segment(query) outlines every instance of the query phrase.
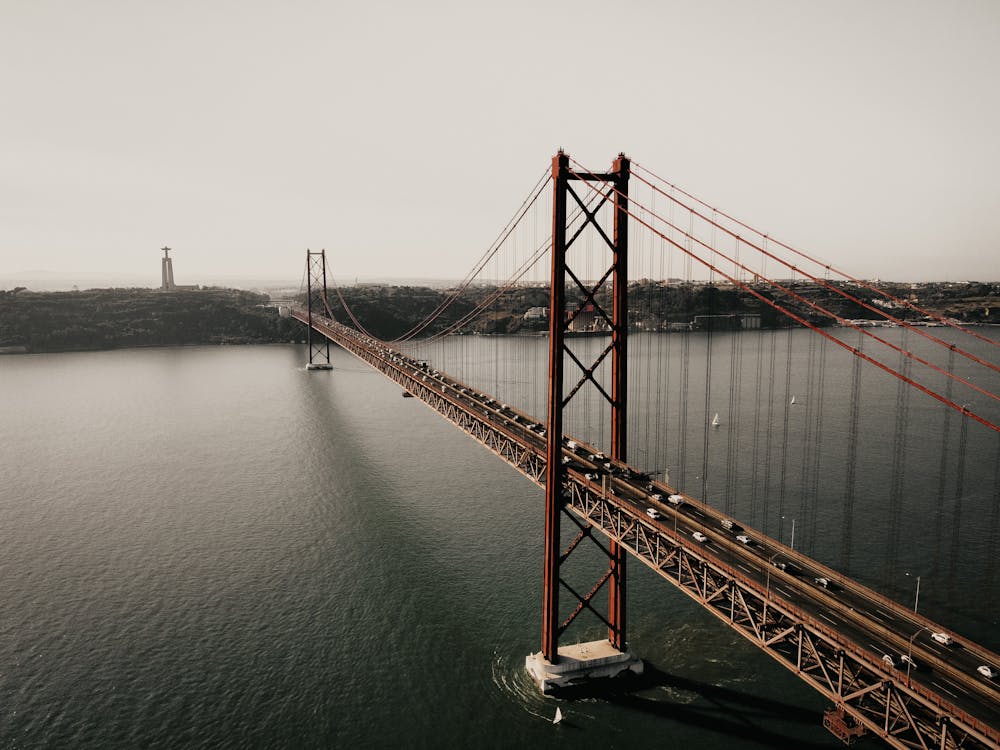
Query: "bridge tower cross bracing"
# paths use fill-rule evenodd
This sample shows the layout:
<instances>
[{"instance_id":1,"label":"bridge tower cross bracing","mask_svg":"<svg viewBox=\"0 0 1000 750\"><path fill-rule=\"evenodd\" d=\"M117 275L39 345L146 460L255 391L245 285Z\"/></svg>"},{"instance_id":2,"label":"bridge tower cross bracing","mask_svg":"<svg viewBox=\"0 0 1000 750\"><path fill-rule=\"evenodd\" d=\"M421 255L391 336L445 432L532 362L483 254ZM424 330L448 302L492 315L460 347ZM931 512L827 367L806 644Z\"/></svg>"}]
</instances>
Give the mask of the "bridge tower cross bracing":
<instances>
[{"instance_id":1,"label":"bridge tower cross bracing","mask_svg":"<svg viewBox=\"0 0 1000 750\"><path fill-rule=\"evenodd\" d=\"M563 413L567 405L607 357L611 356L612 384L610 396L601 388L596 389L611 408L611 458L625 462L627 457L627 395L628 185L631 162L621 153L609 173L577 173L569 168L569 157L561 151L552 159L553 219L549 329L549 369L547 425L543 581L542 652L529 656L525 665L543 691L578 681L581 673L612 675L624 670L641 671L642 663L628 652L626 638L626 549L616 541L610 540L607 551L610 566L588 595L578 598L579 606L564 622L559 621L560 567L570 554L561 552L561 520L563 512L580 525L565 509L566 466L563 462ZM583 211L583 227L590 225L605 240L611 252L611 265L592 288L567 264L567 249L581 235L579 230L567 241L567 202L570 195ZM589 305L611 326L611 342L589 367L583 364L566 347L566 334L575 318ZM608 585L607 641L560 648L560 636L606 581ZM570 180L599 184L587 188L601 191L602 197L594 210L570 186ZM581 369L580 379L567 398L564 394L565 363L568 358ZM610 239L598 223L598 211L609 200L613 207L613 231ZM572 312L566 309L566 283L577 285L583 299ZM606 311L596 295L611 278L611 309ZM599 661L604 667L598 671L592 667ZM581 526L581 536L588 532Z\"/></svg>"},{"instance_id":2,"label":"bridge tower cross bracing","mask_svg":"<svg viewBox=\"0 0 1000 750\"><path fill-rule=\"evenodd\" d=\"M325 249L317 252L307 250L307 287L308 317L307 338L309 354L308 370L329 370L333 368L330 362L330 347L328 338L316 332L313 327L314 318L326 317L328 306L325 253Z\"/></svg>"}]
</instances>

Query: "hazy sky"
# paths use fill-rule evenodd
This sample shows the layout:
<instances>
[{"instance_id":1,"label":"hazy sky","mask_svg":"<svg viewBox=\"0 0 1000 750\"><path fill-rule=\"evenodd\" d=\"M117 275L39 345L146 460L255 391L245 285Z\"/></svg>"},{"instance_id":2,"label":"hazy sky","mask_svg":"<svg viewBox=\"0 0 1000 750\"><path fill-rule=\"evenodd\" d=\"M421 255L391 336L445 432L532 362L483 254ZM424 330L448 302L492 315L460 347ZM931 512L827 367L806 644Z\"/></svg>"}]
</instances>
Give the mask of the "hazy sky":
<instances>
[{"instance_id":1,"label":"hazy sky","mask_svg":"<svg viewBox=\"0 0 1000 750\"><path fill-rule=\"evenodd\" d=\"M906 279L1000 278L1000 2L705 0L422 2L257 0L172 2L0 0L0 275L36 269L144 274L157 286L161 245L174 247L176 281L186 285L221 275L299 280L305 248L326 248L338 276L461 277L497 233L560 146L591 168L605 169L620 150L703 199L861 276Z\"/></svg>"}]
</instances>

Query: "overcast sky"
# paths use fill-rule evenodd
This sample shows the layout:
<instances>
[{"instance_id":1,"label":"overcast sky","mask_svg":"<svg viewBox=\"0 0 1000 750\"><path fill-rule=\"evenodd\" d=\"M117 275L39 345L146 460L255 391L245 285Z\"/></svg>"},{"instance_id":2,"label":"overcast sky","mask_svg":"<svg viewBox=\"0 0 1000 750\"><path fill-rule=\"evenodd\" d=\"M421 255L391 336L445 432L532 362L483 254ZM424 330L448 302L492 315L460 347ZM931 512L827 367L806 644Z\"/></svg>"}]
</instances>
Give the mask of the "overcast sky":
<instances>
[{"instance_id":1,"label":"overcast sky","mask_svg":"<svg viewBox=\"0 0 1000 750\"><path fill-rule=\"evenodd\" d=\"M160 246L174 247L176 283L191 284L222 275L299 280L305 249L326 247L337 277L461 277L501 228L560 146L592 169L605 169L620 150L703 199L859 276L902 279L1000 279L1000 2L705 0L418 2L257 0L172 2L0 0L0 275L38 269L143 275L158 286Z\"/></svg>"}]
</instances>

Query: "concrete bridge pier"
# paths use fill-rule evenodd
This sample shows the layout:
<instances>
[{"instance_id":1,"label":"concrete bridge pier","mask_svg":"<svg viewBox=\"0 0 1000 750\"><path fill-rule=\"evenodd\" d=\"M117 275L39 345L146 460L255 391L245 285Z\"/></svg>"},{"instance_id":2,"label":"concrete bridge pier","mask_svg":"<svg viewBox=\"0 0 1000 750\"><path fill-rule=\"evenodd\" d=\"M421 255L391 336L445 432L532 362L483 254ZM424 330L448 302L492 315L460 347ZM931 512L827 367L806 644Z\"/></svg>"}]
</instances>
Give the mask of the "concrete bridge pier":
<instances>
[{"instance_id":1,"label":"concrete bridge pier","mask_svg":"<svg viewBox=\"0 0 1000 750\"><path fill-rule=\"evenodd\" d=\"M626 645L625 650L616 649L607 639L558 647L557 663L552 663L539 652L528 655L525 661L525 668L542 693L549 693L565 688L583 685L595 680L613 678L628 672L638 675L643 673L644 666L643 661L632 653Z\"/></svg>"}]
</instances>

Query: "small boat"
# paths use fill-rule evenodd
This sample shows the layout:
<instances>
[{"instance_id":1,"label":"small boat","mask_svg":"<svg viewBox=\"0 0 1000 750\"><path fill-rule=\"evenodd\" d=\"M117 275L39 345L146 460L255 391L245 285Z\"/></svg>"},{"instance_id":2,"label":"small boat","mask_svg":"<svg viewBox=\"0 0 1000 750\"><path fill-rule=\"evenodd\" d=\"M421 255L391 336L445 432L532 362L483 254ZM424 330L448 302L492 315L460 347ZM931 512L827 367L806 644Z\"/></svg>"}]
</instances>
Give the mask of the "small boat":
<instances>
[{"instance_id":1,"label":"small boat","mask_svg":"<svg viewBox=\"0 0 1000 750\"><path fill-rule=\"evenodd\" d=\"M715 427L719 427L721 423L719 418L719 414L717 413L716 413L713 418L711 424L711 426Z\"/></svg>"},{"instance_id":2,"label":"small boat","mask_svg":"<svg viewBox=\"0 0 1000 750\"><path fill-rule=\"evenodd\" d=\"M553 724L557 724L561 722L563 718L561 711L559 707L557 707L554 718L552 722Z\"/></svg>"},{"instance_id":3,"label":"small boat","mask_svg":"<svg viewBox=\"0 0 1000 750\"><path fill-rule=\"evenodd\" d=\"M791 398L790 403L790 405L792 405L796 404L796 398L794 394Z\"/></svg>"}]
</instances>

